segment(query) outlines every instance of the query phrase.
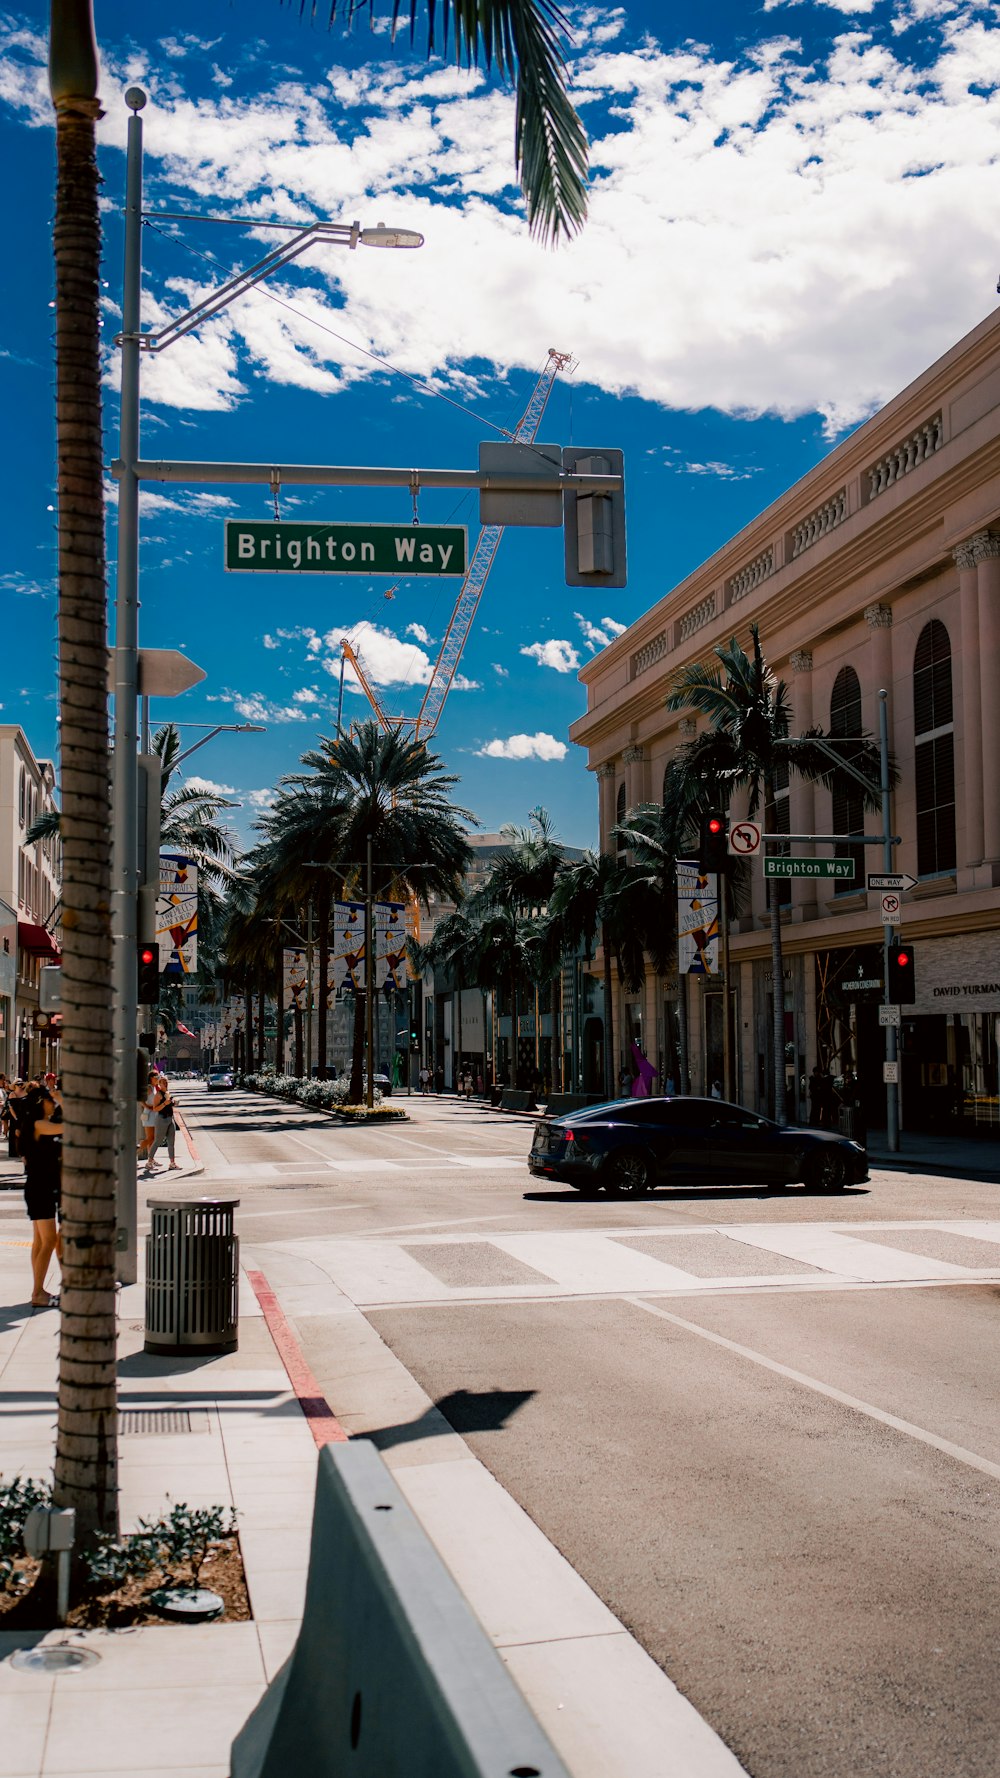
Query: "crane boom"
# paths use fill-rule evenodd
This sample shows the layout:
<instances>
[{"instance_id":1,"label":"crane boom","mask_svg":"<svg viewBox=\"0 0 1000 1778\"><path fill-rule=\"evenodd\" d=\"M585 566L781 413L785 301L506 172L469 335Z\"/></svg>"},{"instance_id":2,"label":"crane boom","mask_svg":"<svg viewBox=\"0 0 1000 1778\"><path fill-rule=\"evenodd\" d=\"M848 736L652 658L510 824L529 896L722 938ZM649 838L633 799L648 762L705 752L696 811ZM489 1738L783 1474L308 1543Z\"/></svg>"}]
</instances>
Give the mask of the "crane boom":
<instances>
[{"instance_id":1,"label":"crane boom","mask_svg":"<svg viewBox=\"0 0 1000 1778\"><path fill-rule=\"evenodd\" d=\"M412 733L413 738L425 740L434 734L450 689L505 527L499 525L483 526L461 587L417 717L394 716L386 713L359 653L346 637L341 640L342 657L350 662L383 733ZM572 361L571 355L550 347L545 365L511 440L515 443L529 444L535 441L557 373Z\"/></svg>"},{"instance_id":2,"label":"crane boom","mask_svg":"<svg viewBox=\"0 0 1000 1778\"><path fill-rule=\"evenodd\" d=\"M499 524L482 527L466 576L463 580L441 648L415 723L415 737L426 740L434 733L449 692L504 530ZM514 443L532 443L536 437L556 375L570 360L570 356L550 348L545 366L513 436Z\"/></svg>"}]
</instances>

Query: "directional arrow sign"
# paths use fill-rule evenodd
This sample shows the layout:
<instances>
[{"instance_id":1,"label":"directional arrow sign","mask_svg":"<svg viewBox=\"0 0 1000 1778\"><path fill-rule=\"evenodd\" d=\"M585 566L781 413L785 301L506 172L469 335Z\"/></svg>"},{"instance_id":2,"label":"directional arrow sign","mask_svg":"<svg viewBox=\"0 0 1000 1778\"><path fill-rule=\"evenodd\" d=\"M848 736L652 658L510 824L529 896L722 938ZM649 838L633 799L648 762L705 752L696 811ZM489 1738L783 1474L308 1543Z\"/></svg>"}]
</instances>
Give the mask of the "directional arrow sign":
<instances>
[{"instance_id":1,"label":"directional arrow sign","mask_svg":"<svg viewBox=\"0 0 1000 1778\"><path fill-rule=\"evenodd\" d=\"M206 672L176 649L138 649L138 690L141 695L152 697L174 696L194 687L206 678ZM112 648L108 654L108 691L113 694L115 688L115 652Z\"/></svg>"},{"instance_id":2,"label":"directional arrow sign","mask_svg":"<svg viewBox=\"0 0 1000 1778\"><path fill-rule=\"evenodd\" d=\"M886 890L905 891L911 890L917 886L918 880L906 873L889 873L873 874L869 873L867 877L867 888L869 892Z\"/></svg>"}]
</instances>

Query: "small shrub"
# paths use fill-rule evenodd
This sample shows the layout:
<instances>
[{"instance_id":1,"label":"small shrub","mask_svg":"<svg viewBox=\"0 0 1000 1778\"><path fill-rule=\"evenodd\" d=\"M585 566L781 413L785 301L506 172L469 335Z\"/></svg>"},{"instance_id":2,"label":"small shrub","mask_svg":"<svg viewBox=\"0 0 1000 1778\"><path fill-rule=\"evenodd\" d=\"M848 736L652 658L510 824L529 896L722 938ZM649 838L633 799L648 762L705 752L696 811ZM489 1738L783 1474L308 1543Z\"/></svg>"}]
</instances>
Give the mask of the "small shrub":
<instances>
[{"instance_id":1,"label":"small shrub","mask_svg":"<svg viewBox=\"0 0 1000 1778\"><path fill-rule=\"evenodd\" d=\"M50 1504L51 1488L46 1484L18 1476L6 1481L0 1475L0 1585L6 1588L10 1582L20 1580L20 1572L16 1565L24 1555L23 1532L26 1519L34 1506Z\"/></svg>"},{"instance_id":2,"label":"small shrub","mask_svg":"<svg viewBox=\"0 0 1000 1778\"><path fill-rule=\"evenodd\" d=\"M98 1532L89 1546L81 1552L81 1560L88 1587L99 1593L114 1591L122 1587L131 1579L141 1579L157 1566L159 1554L158 1543L142 1530L138 1535L123 1539L116 1538L113 1534Z\"/></svg>"},{"instance_id":3,"label":"small shrub","mask_svg":"<svg viewBox=\"0 0 1000 1778\"><path fill-rule=\"evenodd\" d=\"M236 1512L223 1507L191 1508L184 1503L177 1503L165 1517L156 1523L140 1522L141 1534L157 1547L159 1563L166 1568L185 1567L190 1569L195 1587L199 1584L200 1571L212 1547L236 1531Z\"/></svg>"}]
</instances>

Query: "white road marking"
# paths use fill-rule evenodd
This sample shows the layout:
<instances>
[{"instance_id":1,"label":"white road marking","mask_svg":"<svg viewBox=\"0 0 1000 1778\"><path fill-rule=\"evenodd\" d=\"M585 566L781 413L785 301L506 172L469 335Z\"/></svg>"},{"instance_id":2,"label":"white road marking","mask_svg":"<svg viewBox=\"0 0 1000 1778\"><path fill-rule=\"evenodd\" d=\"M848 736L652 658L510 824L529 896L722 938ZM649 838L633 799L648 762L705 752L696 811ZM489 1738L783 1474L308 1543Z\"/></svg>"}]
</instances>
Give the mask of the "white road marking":
<instances>
[{"instance_id":1,"label":"white road marking","mask_svg":"<svg viewBox=\"0 0 1000 1778\"><path fill-rule=\"evenodd\" d=\"M631 1249L608 1237L555 1231L530 1234L493 1235L490 1243L538 1271L570 1293L599 1289L603 1291L666 1290L673 1284L686 1287L695 1281L691 1273Z\"/></svg>"},{"instance_id":2,"label":"white road marking","mask_svg":"<svg viewBox=\"0 0 1000 1778\"><path fill-rule=\"evenodd\" d=\"M632 1306L649 1313L778 1375L897 1431L996 1479L1000 1479L1000 1466L972 1451L821 1381L809 1376L656 1305L633 1297L626 1297Z\"/></svg>"},{"instance_id":3,"label":"white road marking","mask_svg":"<svg viewBox=\"0 0 1000 1778\"><path fill-rule=\"evenodd\" d=\"M762 1224L731 1227L726 1232L743 1244L808 1263L837 1276L871 1282L954 1278L967 1275L967 1269L947 1262L901 1251L856 1236L840 1227L818 1224Z\"/></svg>"}]
</instances>

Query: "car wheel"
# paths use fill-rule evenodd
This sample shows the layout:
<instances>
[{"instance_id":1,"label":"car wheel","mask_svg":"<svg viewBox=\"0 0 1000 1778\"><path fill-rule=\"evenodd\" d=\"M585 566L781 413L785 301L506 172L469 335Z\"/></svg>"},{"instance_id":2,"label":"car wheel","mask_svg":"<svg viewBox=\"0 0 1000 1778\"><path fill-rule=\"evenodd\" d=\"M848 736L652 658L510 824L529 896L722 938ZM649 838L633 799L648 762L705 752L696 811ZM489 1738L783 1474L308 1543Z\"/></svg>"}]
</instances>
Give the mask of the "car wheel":
<instances>
[{"instance_id":1,"label":"car wheel","mask_svg":"<svg viewBox=\"0 0 1000 1778\"><path fill-rule=\"evenodd\" d=\"M610 1195L638 1197L648 1194L651 1181L651 1169L645 1157L637 1150L625 1150L613 1156L606 1169L605 1176L605 1186Z\"/></svg>"},{"instance_id":2,"label":"car wheel","mask_svg":"<svg viewBox=\"0 0 1000 1778\"><path fill-rule=\"evenodd\" d=\"M810 1160L806 1182L810 1189L826 1192L836 1192L844 1189L845 1181L845 1168L843 1158L835 1151L824 1148Z\"/></svg>"}]
</instances>

